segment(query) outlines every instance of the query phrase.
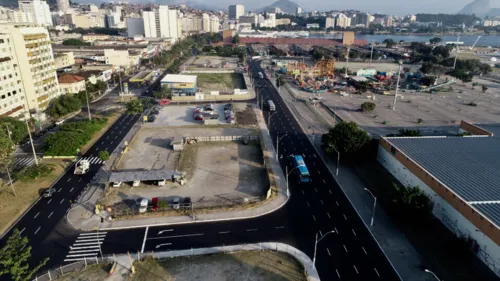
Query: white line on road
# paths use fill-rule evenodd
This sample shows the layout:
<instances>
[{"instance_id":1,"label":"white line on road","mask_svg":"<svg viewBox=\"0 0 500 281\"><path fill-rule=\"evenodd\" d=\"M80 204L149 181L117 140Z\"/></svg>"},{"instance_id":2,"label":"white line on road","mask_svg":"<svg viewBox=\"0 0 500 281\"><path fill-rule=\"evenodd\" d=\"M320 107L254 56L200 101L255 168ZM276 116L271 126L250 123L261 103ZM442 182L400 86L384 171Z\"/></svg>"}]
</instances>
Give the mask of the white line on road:
<instances>
[{"instance_id":1,"label":"white line on road","mask_svg":"<svg viewBox=\"0 0 500 281\"><path fill-rule=\"evenodd\" d=\"M58 193L63 189L61 188L58 190L57 191Z\"/></svg>"},{"instance_id":2,"label":"white line on road","mask_svg":"<svg viewBox=\"0 0 500 281\"><path fill-rule=\"evenodd\" d=\"M248 229L245 231L249 232L254 231L258 231L258 229Z\"/></svg>"},{"instance_id":3,"label":"white line on road","mask_svg":"<svg viewBox=\"0 0 500 281\"><path fill-rule=\"evenodd\" d=\"M226 234L231 232L229 231L223 231L219 232L219 234Z\"/></svg>"},{"instance_id":4,"label":"white line on road","mask_svg":"<svg viewBox=\"0 0 500 281\"><path fill-rule=\"evenodd\" d=\"M86 249L96 248L98 248L101 246L97 245L92 245L90 246L76 247L70 246L70 250ZM96 251L95 249L93 250Z\"/></svg>"},{"instance_id":5,"label":"white line on road","mask_svg":"<svg viewBox=\"0 0 500 281\"><path fill-rule=\"evenodd\" d=\"M310 206L309 201L308 203L306 200L306 202L308 206L309 208Z\"/></svg>"},{"instance_id":6,"label":"white line on road","mask_svg":"<svg viewBox=\"0 0 500 281\"><path fill-rule=\"evenodd\" d=\"M165 229L167 230L163 230L159 231L157 235L160 235L165 232L171 232L175 230L173 229Z\"/></svg>"},{"instance_id":7,"label":"white line on road","mask_svg":"<svg viewBox=\"0 0 500 281\"><path fill-rule=\"evenodd\" d=\"M274 228L278 229L283 229L286 227L284 226L278 226Z\"/></svg>"},{"instance_id":8,"label":"white line on road","mask_svg":"<svg viewBox=\"0 0 500 281\"><path fill-rule=\"evenodd\" d=\"M305 195L304 191L302 190L301 190L303 195Z\"/></svg>"},{"instance_id":9,"label":"white line on road","mask_svg":"<svg viewBox=\"0 0 500 281\"><path fill-rule=\"evenodd\" d=\"M321 199L320 201L323 206L324 203Z\"/></svg>"},{"instance_id":10,"label":"white line on road","mask_svg":"<svg viewBox=\"0 0 500 281\"><path fill-rule=\"evenodd\" d=\"M356 231L355 233L354 229L352 229L353 234L356 236Z\"/></svg>"},{"instance_id":11,"label":"white line on road","mask_svg":"<svg viewBox=\"0 0 500 281\"><path fill-rule=\"evenodd\" d=\"M49 203L53 200L51 199L47 202L47 204L51 204Z\"/></svg>"},{"instance_id":12,"label":"white line on road","mask_svg":"<svg viewBox=\"0 0 500 281\"><path fill-rule=\"evenodd\" d=\"M315 192L318 192L317 188L315 188Z\"/></svg>"},{"instance_id":13,"label":"white line on road","mask_svg":"<svg viewBox=\"0 0 500 281\"><path fill-rule=\"evenodd\" d=\"M82 250L70 251L67 253L71 254L86 253L90 253L95 252L99 249L93 249L91 250Z\"/></svg>"},{"instance_id":14,"label":"white line on road","mask_svg":"<svg viewBox=\"0 0 500 281\"><path fill-rule=\"evenodd\" d=\"M79 243L75 243L74 246L79 246L90 245L103 244L103 242L93 242L83 243L77 242Z\"/></svg>"},{"instance_id":15,"label":"white line on road","mask_svg":"<svg viewBox=\"0 0 500 281\"><path fill-rule=\"evenodd\" d=\"M66 181L69 182L70 182L71 178L70 178Z\"/></svg>"},{"instance_id":16,"label":"white line on road","mask_svg":"<svg viewBox=\"0 0 500 281\"><path fill-rule=\"evenodd\" d=\"M323 179L324 184L326 184L326 181Z\"/></svg>"},{"instance_id":17,"label":"white line on road","mask_svg":"<svg viewBox=\"0 0 500 281\"><path fill-rule=\"evenodd\" d=\"M150 227L146 227L145 233L142 245L141 252L142 253L144 253L144 250L147 236L149 228Z\"/></svg>"},{"instance_id":18,"label":"white line on road","mask_svg":"<svg viewBox=\"0 0 500 281\"><path fill-rule=\"evenodd\" d=\"M380 275L376 268L374 268L375 271L378 277L380 277Z\"/></svg>"},{"instance_id":19,"label":"white line on road","mask_svg":"<svg viewBox=\"0 0 500 281\"><path fill-rule=\"evenodd\" d=\"M357 274L359 274L359 272L354 264L353 266Z\"/></svg>"},{"instance_id":20,"label":"white line on road","mask_svg":"<svg viewBox=\"0 0 500 281\"><path fill-rule=\"evenodd\" d=\"M49 218L52 216L53 212L51 212L48 217Z\"/></svg>"},{"instance_id":21,"label":"white line on road","mask_svg":"<svg viewBox=\"0 0 500 281\"><path fill-rule=\"evenodd\" d=\"M82 233L78 235L80 236L89 236L104 235L108 233L105 231L99 231L101 232L96 233L98 232Z\"/></svg>"},{"instance_id":22,"label":"white line on road","mask_svg":"<svg viewBox=\"0 0 500 281\"><path fill-rule=\"evenodd\" d=\"M338 269L336 269L336 273L337 273L339 279L340 279L340 275Z\"/></svg>"},{"instance_id":23,"label":"white line on road","mask_svg":"<svg viewBox=\"0 0 500 281\"><path fill-rule=\"evenodd\" d=\"M23 228L20 232L19 234L22 234L26 228Z\"/></svg>"},{"instance_id":24,"label":"white line on road","mask_svg":"<svg viewBox=\"0 0 500 281\"><path fill-rule=\"evenodd\" d=\"M41 227L38 227L38 228L35 232L34 234L36 235L38 231L39 231Z\"/></svg>"},{"instance_id":25,"label":"white line on road","mask_svg":"<svg viewBox=\"0 0 500 281\"><path fill-rule=\"evenodd\" d=\"M65 199L63 198L60 202L61 205Z\"/></svg>"},{"instance_id":26,"label":"white line on road","mask_svg":"<svg viewBox=\"0 0 500 281\"><path fill-rule=\"evenodd\" d=\"M39 211L34 217L35 220L40 213Z\"/></svg>"},{"instance_id":27,"label":"white line on road","mask_svg":"<svg viewBox=\"0 0 500 281\"><path fill-rule=\"evenodd\" d=\"M338 229L337 231L336 227L334 227L336 233L339 234Z\"/></svg>"},{"instance_id":28,"label":"white line on road","mask_svg":"<svg viewBox=\"0 0 500 281\"><path fill-rule=\"evenodd\" d=\"M314 215L312 215L313 218L316 223L316 219Z\"/></svg>"},{"instance_id":29,"label":"white line on road","mask_svg":"<svg viewBox=\"0 0 500 281\"><path fill-rule=\"evenodd\" d=\"M81 178L77 181L79 182L83 179Z\"/></svg>"},{"instance_id":30,"label":"white line on road","mask_svg":"<svg viewBox=\"0 0 500 281\"><path fill-rule=\"evenodd\" d=\"M72 188L71 187L70 192L72 192L74 188Z\"/></svg>"},{"instance_id":31,"label":"white line on road","mask_svg":"<svg viewBox=\"0 0 500 281\"><path fill-rule=\"evenodd\" d=\"M87 254L78 254L68 255L65 257L81 257L92 256L96 256L99 254L97 253L89 253Z\"/></svg>"},{"instance_id":32,"label":"white line on road","mask_svg":"<svg viewBox=\"0 0 500 281\"><path fill-rule=\"evenodd\" d=\"M336 200L336 205L339 206L338 200L337 202Z\"/></svg>"},{"instance_id":33,"label":"white line on road","mask_svg":"<svg viewBox=\"0 0 500 281\"><path fill-rule=\"evenodd\" d=\"M329 193L332 194L332 192L329 188Z\"/></svg>"},{"instance_id":34,"label":"white line on road","mask_svg":"<svg viewBox=\"0 0 500 281\"><path fill-rule=\"evenodd\" d=\"M182 235L166 236L160 237L148 238L148 240L165 239L176 238L187 237L198 236L202 236L205 234L203 233L199 233L195 234L190 234Z\"/></svg>"},{"instance_id":35,"label":"white line on road","mask_svg":"<svg viewBox=\"0 0 500 281\"><path fill-rule=\"evenodd\" d=\"M345 219L346 221L347 219L347 218L344 213L343 215Z\"/></svg>"},{"instance_id":36,"label":"white line on road","mask_svg":"<svg viewBox=\"0 0 500 281\"><path fill-rule=\"evenodd\" d=\"M326 248L328 255L331 256L331 254L328 248Z\"/></svg>"},{"instance_id":37,"label":"white line on road","mask_svg":"<svg viewBox=\"0 0 500 281\"><path fill-rule=\"evenodd\" d=\"M162 246L168 246L173 244L171 243L162 243L164 244L160 244L156 245L155 249L157 249L161 247Z\"/></svg>"},{"instance_id":38,"label":"white line on road","mask_svg":"<svg viewBox=\"0 0 500 281\"><path fill-rule=\"evenodd\" d=\"M320 174L320 172L321 171L317 170L317 173Z\"/></svg>"},{"instance_id":39,"label":"white line on road","mask_svg":"<svg viewBox=\"0 0 500 281\"><path fill-rule=\"evenodd\" d=\"M348 251L345 245L343 243L343 246L346 252L348 252Z\"/></svg>"},{"instance_id":40,"label":"white line on road","mask_svg":"<svg viewBox=\"0 0 500 281\"><path fill-rule=\"evenodd\" d=\"M330 214L327 212L328 219L329 218L331 218Z\"/></svg>"},{"instance_id":41,"label":"white line on road","mask_svg":"<svg viewBox=\"0 0 500 281\"><path fill-rule=\"evenodd\" d=\"M362 247L362 249L365 254L366 256L367 254L367 253L364 247Z\"/></svg>"}]
</instances>

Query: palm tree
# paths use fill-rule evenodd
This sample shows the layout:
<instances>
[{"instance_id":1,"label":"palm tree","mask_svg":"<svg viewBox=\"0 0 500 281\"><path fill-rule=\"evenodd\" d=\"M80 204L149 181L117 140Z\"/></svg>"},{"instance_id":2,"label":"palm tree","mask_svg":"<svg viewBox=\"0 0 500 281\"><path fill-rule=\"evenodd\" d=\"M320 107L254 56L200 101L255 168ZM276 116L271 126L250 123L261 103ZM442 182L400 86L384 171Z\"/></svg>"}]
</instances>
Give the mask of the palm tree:
<instances>
[{"instance_id":1,"label":"palm tree","mask_svg":"<svg viewBox=\"0 0 500 281\"><path fill-rule=\"evenodd\" d=\"M417 186L410 186L406 187L398 185L394 183L393 184L395 191L395 196L392 200L397 210L401 215L413 217L424 218L424 216L430 214L432 207L432 203L425 193Z\"/></svg>"}]
</instances>

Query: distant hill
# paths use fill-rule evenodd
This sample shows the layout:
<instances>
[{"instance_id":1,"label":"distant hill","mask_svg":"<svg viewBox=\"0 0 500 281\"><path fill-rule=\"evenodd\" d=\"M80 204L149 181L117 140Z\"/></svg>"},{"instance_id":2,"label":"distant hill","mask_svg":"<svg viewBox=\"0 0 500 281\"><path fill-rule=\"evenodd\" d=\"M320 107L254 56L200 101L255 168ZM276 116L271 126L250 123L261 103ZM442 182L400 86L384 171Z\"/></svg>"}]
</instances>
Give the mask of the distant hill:
<instances>
[{"instance_id":1,"label":"distant hill","mask_svg":"<svg viewBox=\"0 0 500 281\"><path fill-rule=\"evenodd\" d=\"M467 5L461 10L457 13L460 14L474 14L479 17L491 16L494 13L498 13L497 9L492 9L490 4L490 0L475 0Z\"/></svg>"},{"instance_id":2,"label":"distant hill","mask_svg":"<svg viewBox=\"0 0 500 281\"><path fill-rule=\"evenodd\" d=\"M264 12L269 8L278 8L282 11L288 13L295 14L296 12L297 7L299 7L299 5L292 1L286 0L279 0L270 5L259 9L253 12L260 13Z\"/></svg>"}]
</instances>

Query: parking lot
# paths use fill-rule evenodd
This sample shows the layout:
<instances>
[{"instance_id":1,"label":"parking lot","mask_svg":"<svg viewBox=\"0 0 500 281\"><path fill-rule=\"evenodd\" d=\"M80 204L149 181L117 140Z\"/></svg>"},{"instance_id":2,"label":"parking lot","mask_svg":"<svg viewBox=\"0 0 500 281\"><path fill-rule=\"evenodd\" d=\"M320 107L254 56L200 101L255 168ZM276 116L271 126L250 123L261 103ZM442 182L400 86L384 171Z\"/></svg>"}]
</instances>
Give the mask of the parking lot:
<instances>
[{"instance_id":1,"label":"parking lot","mask_svg":"<svg viewBox=\"0 0 500 281\"><path fill-rule=\"evenodd\" d=\"M228 70L233 70L237 68L237 63L239 59L237 58L226 57L210 56L198 56L189 60L186 64L188 70L215 70L219 69ZM227 62L224 66L223 62Z\"/></svg>"}]
</instances>

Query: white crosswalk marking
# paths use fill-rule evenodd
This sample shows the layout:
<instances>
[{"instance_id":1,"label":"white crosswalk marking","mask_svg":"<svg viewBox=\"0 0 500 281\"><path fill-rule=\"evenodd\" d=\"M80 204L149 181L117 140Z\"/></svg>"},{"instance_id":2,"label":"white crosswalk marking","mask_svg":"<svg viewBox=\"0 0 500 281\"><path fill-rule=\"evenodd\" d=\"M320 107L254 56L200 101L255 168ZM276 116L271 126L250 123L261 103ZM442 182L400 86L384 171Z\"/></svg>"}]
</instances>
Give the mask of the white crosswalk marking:
<instances>
[{"instance_id":1,"label":"white crosswalk marking","mask_svg":"<svg viewBox=\"0 0 500 281\"><path fill-rule=\"evenodd\" d=\"M89 161L90 164L102 164L105 162L103 161L98 157L94 157L96 156L92 157L83 157L78 160L77 163L83 160L85 160Z\"/></svg>"},{"instance_id":2,"label":"white crosswalk marking","mask_svg":"<svg viewBox=\"0 0 500 281\"><path fill-rule=\"evenodd\" d=\"M21 167L30 166L34 164L34 158L32 157L21 157L23 158L18 158L13 162L12 166L15 167Z\"/></svg>"},{"instance_id":3,"label":"white crosswalk marking","mask_svg":"<svg viewBox=\"0 0 500 281\"><path fill-rule=\"evenodd\" d=\"M101 247L105 238L107 232L91 232L87 233L81 233L75 241L71 247L70 245L69 251L64 261L67 262L77 261L97 257L100 253Z\"/></svg>"}]
</instances>

